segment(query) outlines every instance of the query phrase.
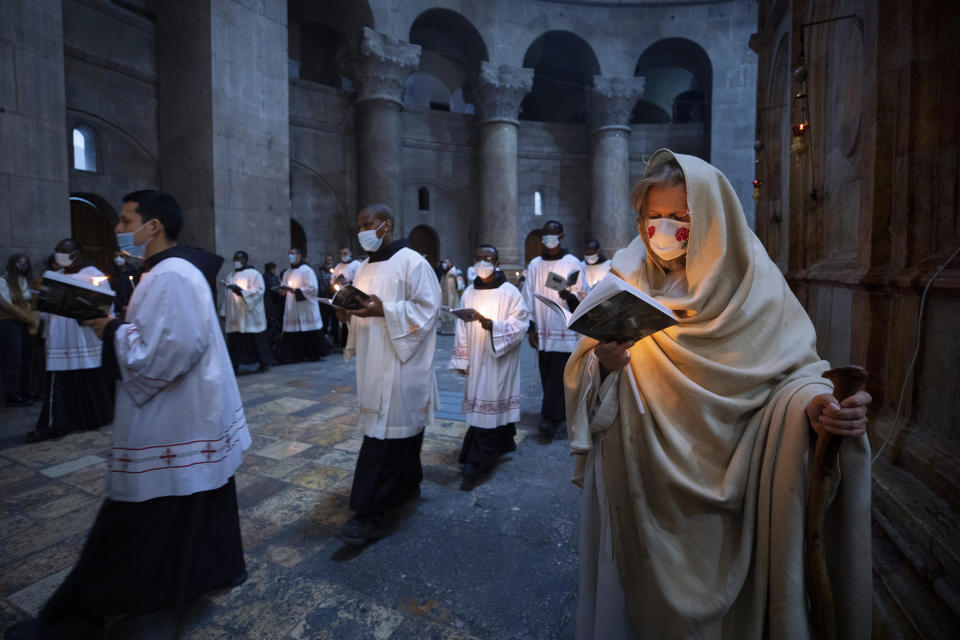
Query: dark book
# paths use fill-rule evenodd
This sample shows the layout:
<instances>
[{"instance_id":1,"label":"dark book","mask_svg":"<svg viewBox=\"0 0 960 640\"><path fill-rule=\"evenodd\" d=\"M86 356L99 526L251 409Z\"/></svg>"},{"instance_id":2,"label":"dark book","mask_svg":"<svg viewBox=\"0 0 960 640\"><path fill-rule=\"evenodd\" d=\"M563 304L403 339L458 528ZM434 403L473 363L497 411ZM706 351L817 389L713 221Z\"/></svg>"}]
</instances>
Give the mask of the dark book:
<instances>
[{"instance_id":1,"label":"dark book","mask_svg":"<svg viewBox=\"0 0 960 640\"><path fill-rule=\"evenodd\" d=\"M447 306L440 306L441 310L451 314L463 321L468 322L478 320L480 314L475 309L469 308L464 308L452 309Z\"/></svg>"},{"instance_id":2,"label":"dark book","mask_svg":"<svg viewBox=\"0 0 960 640\"><path fill-rule=\"evenodd\" d=\"M109 316L115 297L114 292L98 288L92 281L102 277L106 281L106 276L92 278L90 283L62 274L46 270L43 275L36 297L36 310L82 321Z\"/></svg>"},{"instance_id":3,"label":"dark book","mask_svg":"<svg viewBox=\"0 0 960 640\"><path fill-rule=\"evenodd\" d=\"M578 280L580 273L580 269L573 271L565 278L559 274L553 272L549 272L545 283L546 287L554 290L559 291L574 285Z\"/></svg>"},{"instance_id":4,"label":"dark book","mask_svg":"<svg viewBox=\"0 0 960 640\"><path fill-rule=\"evenodd\" d=\"M669 308L629 284L613 273L609 273L595 285L570 317L567 325L569 329L602 342L615 342L638 341L654 333L678 323L677 318Z\"/></svg>"},{"instance_id":5,"label":"dark book","mask_svg":"<svg viewBox=\"0 0 960 640\"><path fill-rule=\"evenodd\" d=\"M358 310L363 308L363 304L370 296L352 285L347 284L336 286L336 292L332 298L318 298L319 301L332 307L344 310Z\"/></svg>"}]
</instances>

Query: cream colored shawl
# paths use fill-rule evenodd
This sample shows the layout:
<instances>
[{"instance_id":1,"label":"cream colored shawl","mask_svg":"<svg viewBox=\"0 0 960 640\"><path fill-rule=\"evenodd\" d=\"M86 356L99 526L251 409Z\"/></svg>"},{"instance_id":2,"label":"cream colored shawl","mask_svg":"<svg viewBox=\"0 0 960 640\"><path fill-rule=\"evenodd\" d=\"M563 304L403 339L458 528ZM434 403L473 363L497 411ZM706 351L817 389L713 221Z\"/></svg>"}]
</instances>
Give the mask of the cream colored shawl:
<instances>
[{"instance_id":1,"label":"cream colored shawl","mask_svg":"<svg viewBox=\"0 0 960 640\"><path fill-rule=\"evenodd\" d=\"M610 510L614 551L633 626L639 638L810 638L804 598L803 517L813 436L804 409L815 395L833 390L821 374L830 366L817 355L812 323L747 223L734 190L720 171L698 158L660 150L651 159L647 171L674 156L685 174L691 223L686 272L689 293L683 298L657 298L681 316L680 324L640 341L631 350L629 367L646 412L640 410L626 370L619 377L619 415L606 433L590 435L589 415L597 390L586 369L596 341L583 338L567 364L565 380L571 446L580 466L594 438L603 439L603 473ZM828 546L842 638L869 638L871 605L869 451L865 437L847 440L841 450L842 482L831 507ZM645 253L640 236L613 258L614 272L642 290L657 293L665 275Z\"/></svg>"}]
</instances>

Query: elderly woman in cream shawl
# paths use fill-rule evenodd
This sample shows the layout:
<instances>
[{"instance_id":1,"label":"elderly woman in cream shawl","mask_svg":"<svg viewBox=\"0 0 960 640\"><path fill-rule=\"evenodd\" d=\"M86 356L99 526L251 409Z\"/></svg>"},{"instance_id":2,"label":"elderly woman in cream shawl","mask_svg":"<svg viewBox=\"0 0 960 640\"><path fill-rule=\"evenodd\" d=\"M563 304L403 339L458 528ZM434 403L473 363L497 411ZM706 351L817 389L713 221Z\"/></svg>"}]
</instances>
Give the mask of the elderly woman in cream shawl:
<instances>
[{"instance_id":1,"label":"elderly woman in cream shawl","mask_svg":"<svg viewBox=\"0 0 960 640\"><path fill-rule=\"evenodd\" d=\"M737 195L721 172L699 159L662 150L654 154L633 194L640 236L613 257L613 272L674 310L680 323L636 343L602 344L584 337L571 357L564 373L570 442L577 462L575 481L584 487L581 521L578 638L805 639L811 636L805 605L802 537L808 466L816 433L828 432L845 437L839 461L842 477L829 511L825 532L838 613L839 638L870 637L871 604L869 447L865 435L867 392L837 400L823 374L830 366L817 355L813 324L746 223Z\"/></svg>"}]
</instances>

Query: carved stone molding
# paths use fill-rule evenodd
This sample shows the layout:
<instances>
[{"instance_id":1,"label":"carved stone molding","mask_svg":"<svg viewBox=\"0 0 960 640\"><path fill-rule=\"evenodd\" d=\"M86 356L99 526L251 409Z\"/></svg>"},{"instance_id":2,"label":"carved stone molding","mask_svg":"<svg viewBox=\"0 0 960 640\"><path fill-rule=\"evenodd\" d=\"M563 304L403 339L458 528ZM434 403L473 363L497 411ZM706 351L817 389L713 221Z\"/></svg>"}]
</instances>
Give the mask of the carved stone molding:
<instances>
[{"instance_id":1,"label":"carved stone molding","mask_svg":"<svg viewBox=\"0 0 960 640\"><path fill-rule=\"evenodd\" d=\"M481 65L480 73L476 85L475 95L477 111L480 124L499 121L517 124L520 106L523 99L532 89L534 69L519 68L506 65L496 66L484 61Z\"/></svg>"},{"instance_id":2,"label":"carved stone molding","mask_svg":"<svg viewBox=\"0 0 960 640\"><path fill-rule=\"evenodd\" d=\"M644 87L644 77L616 77L594 76L593 86L587 91L587 124L591 133L599 130L612 128L623 129L629 129L630 116L637 101L643 93Z\"/></svg>"},{"instance_id":3,"label":"carved stone molding","mask_svg":"<svg viewBox=\"0 0 960 640\"><path fill-rule=\"evenodd\" d=\"M421 51L421 47L392 38L368 28L364 27L360 43L360 56L358 68L358 79L357 102L375 99L386 100L402 104L404 84L408 76L419 68Z\"/></svg>"}]
</instances>

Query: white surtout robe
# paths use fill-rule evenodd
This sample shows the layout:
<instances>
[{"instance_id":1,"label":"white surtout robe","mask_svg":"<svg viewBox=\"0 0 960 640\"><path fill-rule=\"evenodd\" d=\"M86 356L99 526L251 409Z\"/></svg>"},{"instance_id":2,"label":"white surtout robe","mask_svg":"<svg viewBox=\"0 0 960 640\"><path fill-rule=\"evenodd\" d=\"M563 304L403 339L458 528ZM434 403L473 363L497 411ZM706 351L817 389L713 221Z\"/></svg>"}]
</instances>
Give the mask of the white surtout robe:
<instances>
[{"instance_id":1,"label":"white surtout robe","mask_svg":"<svg viewBox=\"0 0 960 640\"><path fill-rule=\"evenodd\" d=\"M240 297L227 287L220 296L221 315L225 317L225 333L260 333L266 330L266 320L264 304L265 285L262 275L255 269L250 266L240 271L235 271L226 278L227 285L237 285L244 291Z\"/></svg>"},{"instance_id":2,"label":"white surtout robe","mask_svg":"<svg viewBox=\"0 0 960 640\"><path fill-rule=\"evenodd\" d=\"M346 263L341 260L334 266L333 277L334 280L342 276L348 283L352 283L355 275L356 271L362 263L360 260L355 259Z\"/></svg>"},{"instance_id":3,"label":"white surtout robe","mask_svg":"<svg viewBox=\"0 0 960 640\"><path fill-rule=\"evenodd\" d=\"M584 263L583 269L587 287L588 290L594 287L611 269L611 260L608 259L603 262L594 264Z\"/></svg>"},{"instance_id":4,"label":"white surtout robe","mask_svg":"<svg viewBox=\"0 0 960 640\"><path fill-rule=\"evenodd\" d=\"M613 271L677 312L681 323L638 342L631 350L629 365L600 383L593 340L584 338L567 364L565 379L570 446L577 460L575 481L584 484L581 526L578 638L810 639L811 632L804 605L803 522L814 437L804 410L812 398L833 388L821 375L830 366L816 355L816 336L811 322L746 222L734 191L721 172L695 157L677 155L686 177L691 223L685 288L666 283L662 271L644 255L640 236L613 258ZM870 638L871 598L869 446L865 436L844 440L839 457L842 480L827 517L827 546L841 638ZM653 155L649 167L656 167L674 154L663 150ZM661 294L668 285L674 296Z\"/></svg>"},{"instance_id":5,"label":"white surtout robe","mask_svg":"<svg viewBox=\"0 0 960 640\"><path fill-rule=\"evenodd\" d=\"M295 293L291 292L286 293L285 307L283 319L283 332L305 332L323 329L323 323L317 300L318 294L318 281L315 273L309 265L302 264L298 267L292 267L283 272L282 284L294 289L299 288L306 299L302 301L297 301Z\"/></svg>"},{"instance_id":6,"label":"white surtout robe","mask_svg":"<svg viewBox=\"0 0 960 640\"><path fill-rule=\"evenodd\" d=\"M440 302L440 288L435 273L418 253L408 248L402 248L389 259L372 263L364 261L355 274L354 285L364 293L376 295L383 301L384 317L362 318L351 316L347 344L343 352L345 361L356 355L359 412L358 429L363 435L378 439L399 439L417 435L432 422L437 400L437 387L433 363L436 339L436 326Z\"/></svg>"},{"instance_id":7,"label":"white surtout robe","mask_svg":"<svg viewBox=\"0 0 960 640\"><path fill-rule=\"evenodd\" d=\"M492 320L493 329L490 333L476 321L470 323L457 320L453 348L449 368L468 371L462 408L469 426L489 429L520 421L520 379L518 374L520 351L517 347L523 342L529 323L529 315L520 293L513 284L506 282L497 288L479 290L469 285L461 299L461 308L473 308L483 316Z\"/></svg>"},{"instance_id":8,"label":"white surtout robe","mask_svg":"<svg viewBox=\"0 0 960 640\"><path fill-rule=\"evenodd\" d=\"M122 379L117 384L113 442L108 462L107 493L114 500L138 502L162 496L182 496L222 487L240 466L243 452L251 443L238 388L206 279L196 267L182 258L166 258L144 274L129 303L125 322L115 332L114 345Z\"/></svg>"},{"instance_id":9,"label":"white surtout robe","mask_svg":"<svg viewBox=\"0 0 960 640\"><path fill-rule=\"evenodd\" d=\"M576 283L568 288L571 293L578 293L584 290L584 278L579 260L569 253L556 260L545 260L541 257L534 258L526 268L526 278L522 292L524 303L531 314L531 321L535 322L540 351L561 352L571 353L576 346L579 335L567 329L563 318L553 310L535 298L533 294L539 294L552 300L565 309L569 309L567 303L559 297L558 292L545 286L548 272L554 272L566 278L574 271L582 271Z\"/></svg>"},{"instance_id":10,"label":"white surtout robe","mask_svg":"<svg viewBox=\"0 0 960 640\"><path fill-rule=\"evenodd\" d=\"M94 331L71 318L42 313L46 323L45 335L46 363L46 371L70 371L97 368L101 366L102 343ZM112 291L108 280L100 270L92 266L87 266L72 274L58 273L88 284L94 284L93 278L103 278L96 286L107 291Z\"/></svg>"}]
</instances>

